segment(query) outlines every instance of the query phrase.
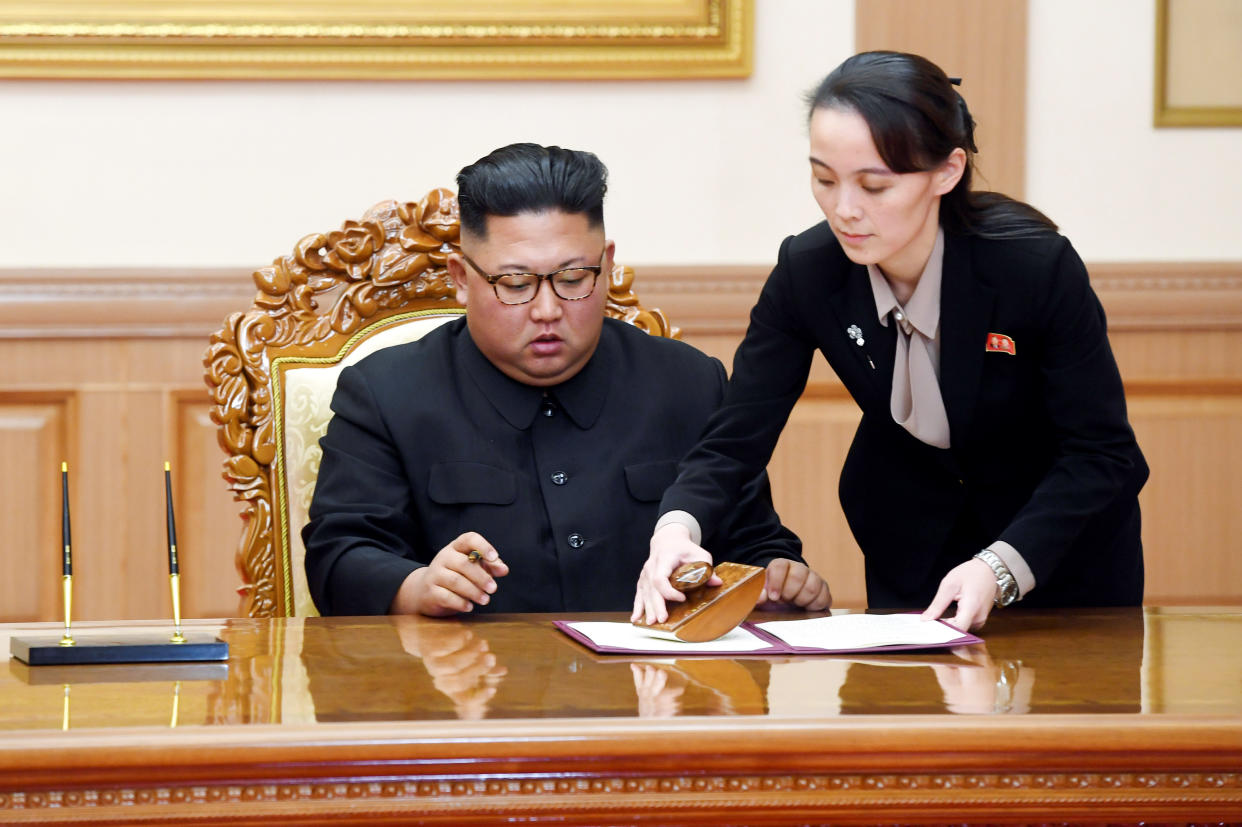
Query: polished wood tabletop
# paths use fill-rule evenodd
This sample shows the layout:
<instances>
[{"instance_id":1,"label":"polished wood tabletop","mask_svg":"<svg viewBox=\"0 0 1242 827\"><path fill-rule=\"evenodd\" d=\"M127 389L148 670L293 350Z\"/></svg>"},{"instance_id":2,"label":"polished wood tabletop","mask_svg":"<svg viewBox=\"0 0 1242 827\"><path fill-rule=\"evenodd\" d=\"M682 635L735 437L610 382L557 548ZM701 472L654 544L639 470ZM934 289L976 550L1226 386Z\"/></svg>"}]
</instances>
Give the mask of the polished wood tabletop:
<instances>
[{"instance_id":1,"label":"polished wood tabletop","mask_svg":"<svg viewBox=\"0 0 1242 827\"><path fill-rule=\"evenodd\" d=\"M332 817L472 823L513 817L590 824L622 812L660 823L753 823L854 822L957 818L960 812L1009 821L1050 817L1242 819L1242 608L997 611L981 632L985 643L948 650L868 656L638 657L594 654L555 629L548 615L470 616L458 619L400 618L231 619L188 623L194 632L213 631L231 647L226 663L29 667L12 658L0 681L0 822L158 818L238 823L247 801L271 810L254 819L306 823ZM0 638L55 632L53 625L0 625ZM74 630L79 640L116 629L85 623ZM129 625L149 633L159 623ZM620 614L576 617L621 620Z\"/></svg>"}]
</instances>

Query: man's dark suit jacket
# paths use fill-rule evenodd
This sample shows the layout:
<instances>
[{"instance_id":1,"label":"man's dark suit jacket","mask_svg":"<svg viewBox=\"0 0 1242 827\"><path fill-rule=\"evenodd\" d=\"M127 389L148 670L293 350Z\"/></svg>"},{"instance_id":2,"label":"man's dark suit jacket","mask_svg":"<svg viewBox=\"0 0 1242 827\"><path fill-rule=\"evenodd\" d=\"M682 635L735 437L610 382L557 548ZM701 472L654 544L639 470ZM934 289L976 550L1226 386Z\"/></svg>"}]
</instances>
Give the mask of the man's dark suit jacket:
<instances>
[{"instance_id":1,"label":"man's dark suit jacket","mask_svg":"<svg viewBox=\"0 0 1242 827\"><path fill-rule=\"evenodd\" d=\"M723 404L662 502L661 513L679 508L697 516L706 536L731 504L738 481L766 465L792 407L804 389L814 350L821 351L860 407L863 415L841 474L839 494L847 520L865 556L869 602L872 606L925 607L944 574L998 538L1012 544L1029 564L1037 583L1022 605L1138 605L1144 584L1137 494L1149 471L1128 423L1121 379L1107 339L1104 313L1089 284L1085 267L1066 239L1051 232L1031 239L996 241L945 233L940 323L940 383L950 426L950 448L943 451L920 442L892 420L890 402L896 324L880 325L866 269L849 261L825 222L783 242L777 264L754 309ZM1009 337L1014 352L985 349L993 333ZM852 325L860 328L862 345L847 332Z\"/></svg>"},{"instance_id":2,"label":"man's dark suit jacket","mask_svg":"<svg viewBox=\"0 0 1242 827\"><path fill-rule=\"evenodd\" d=\"M309 589L322 614L386 614L402 580L460 534L475 530L492 543L511 569L488 604L475 612L630 610L662 493L675 477L677 463L692 446L722 396L726 378L722 364L683 343L649 335L623 323L606 319L598 348L581 372L548 392L513 381L491 365L474 344L463 319L442 326L416 342L386 349L343 371L332 404L334 416L322 441L323 458L304 538ZM765 474L747 480L739 507L726 516L711 551L720 559L764 565L776 556L800 560L800 541L780 523L772 507Z\"/></svg>"}]
</instances>

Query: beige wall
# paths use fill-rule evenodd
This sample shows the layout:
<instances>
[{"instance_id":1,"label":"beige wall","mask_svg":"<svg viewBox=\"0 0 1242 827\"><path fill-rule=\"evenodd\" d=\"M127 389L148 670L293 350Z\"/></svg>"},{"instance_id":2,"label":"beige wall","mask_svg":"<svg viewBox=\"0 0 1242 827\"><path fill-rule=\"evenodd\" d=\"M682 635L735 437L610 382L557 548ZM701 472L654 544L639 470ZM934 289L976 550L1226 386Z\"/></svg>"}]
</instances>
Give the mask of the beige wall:
<instances>
[{"instance_id":1,"label":"beige wall","mask_svg":"<svg viewBox=\"0 0 1242 827\"><path fill-rule=\"evenodd\" d=\"M805 183L801 93L853 49L854 5L848 0L757 0L755 72L746 80L678 82L454 83L410 82L338 83L0 82L0 162L4 167L0 205L0 266L256 266L268 261L276 244L314 228L325 228L385 197L418 197L430 184L448 184L459 166L506 142L527 139L596 149L614 171L608 219L623 259L638 264L766 264L782 237L818 218ZM1027 196L1061 222L1087 260L1205 260L1242 258L1235 193L1242 191L1242 129L1152 129L1153 0L1030 0Z\"/></svg>"},{"instance_id":2,"label":"beige wall","mask_svg":"<svg viewBox=\"0 0 1242 827\"><path fill-rule=\"evenodd\" d=\"M1130 0L1030 0L1028 66L1027 199L1057 220L1086 260L1242 260L1242 210L1237 199L1242 187L1242 128L1160 128L1152 127L1155 26L1153 3Z\"/></svg>"},{"instance_id":3,"label":"beige wall","mask_svg":"<svg viewBox=\"0 0 1242 827\"><path fill-rule=\"evenodd\" d=\"M418 198L432 186L451 186L457 169L494 148L520 139L592 149L611 167L608 226L625 261L637 263L767 262L783 236L816 220L817 212L808 192L801 95L853 48L853 3L846 0L759 0L754 74L748 79L674 82L287 82L0 82L0 109L8 126L0 132L0 158L6 167L0 204L0 266L259 266L278 248L314 228L327 228L385 198Z\"/></svg>"}]
</instances>

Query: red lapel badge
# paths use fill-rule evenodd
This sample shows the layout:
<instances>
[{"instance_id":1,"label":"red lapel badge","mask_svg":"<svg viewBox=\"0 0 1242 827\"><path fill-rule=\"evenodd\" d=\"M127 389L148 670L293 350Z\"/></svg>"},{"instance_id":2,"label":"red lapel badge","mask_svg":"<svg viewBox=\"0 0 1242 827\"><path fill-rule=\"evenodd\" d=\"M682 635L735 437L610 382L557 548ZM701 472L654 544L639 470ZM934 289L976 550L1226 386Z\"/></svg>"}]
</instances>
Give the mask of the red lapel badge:
<instances>
[{"instance_id":1,"label":"red lapel badge","mask_svg":"<svg viewBox=\"0 0 1242 827\"><path fill-rule=\"evenodd\" d=\"M988 333L985 347L985 351L992 352L1006 353L1010 355L1016 355L1016 351L1015 344L1012 338L1006 335L997 333Z\"/></svg>"}]
</instances>

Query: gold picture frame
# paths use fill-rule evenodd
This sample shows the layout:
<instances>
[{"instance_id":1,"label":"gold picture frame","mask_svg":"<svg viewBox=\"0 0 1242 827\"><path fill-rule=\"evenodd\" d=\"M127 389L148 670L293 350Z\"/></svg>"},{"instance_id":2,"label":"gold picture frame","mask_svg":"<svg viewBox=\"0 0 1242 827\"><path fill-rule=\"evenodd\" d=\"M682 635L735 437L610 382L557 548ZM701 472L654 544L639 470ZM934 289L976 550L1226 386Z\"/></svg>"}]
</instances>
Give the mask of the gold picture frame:
<instances>
[{"instance_id":1,"label":"gold picture frame","mask_svg":"<svg viewBox=\"0 0 1242 827\"><path fill-rule=\"evenodd\" d=\"M1242 0L1157 0L1154 123L1158 127L1242 127Z\"/></svg>"},{"instance_id":2,"label":"gold picture frame","mask_svg":"<svg viewBox=\"0 0 1242 827\"><path fill-rule=\"evenodd\" d=\"M752 70L754 0L361 0L49 0L5 0L0 3L0 78L214 79L649 79L746 77Z\"/></svg>"}]
</instances>

